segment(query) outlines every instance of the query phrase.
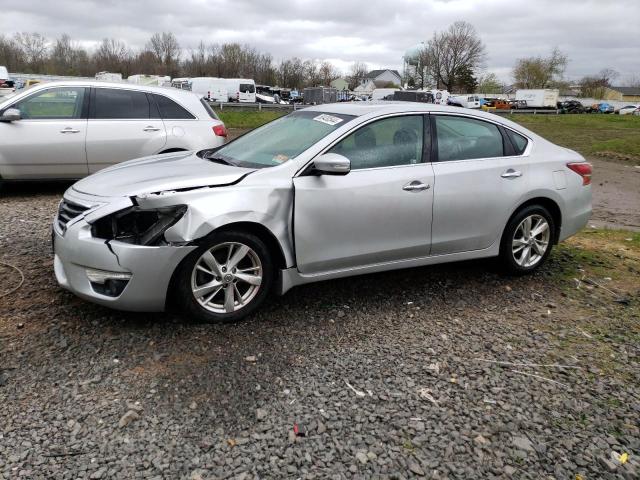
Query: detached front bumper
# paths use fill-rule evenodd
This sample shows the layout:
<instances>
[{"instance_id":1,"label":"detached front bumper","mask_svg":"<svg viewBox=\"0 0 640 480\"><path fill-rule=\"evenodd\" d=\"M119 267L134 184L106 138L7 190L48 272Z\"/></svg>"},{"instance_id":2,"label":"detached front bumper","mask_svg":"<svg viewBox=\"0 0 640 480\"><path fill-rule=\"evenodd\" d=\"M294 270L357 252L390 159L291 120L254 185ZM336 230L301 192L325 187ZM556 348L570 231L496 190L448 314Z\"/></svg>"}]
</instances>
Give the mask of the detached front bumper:
<instances>
[{"instance_id":1,"label":"detached front bumper","mask_svg":"<svg viewBox=\"0 0 640 480\"><path fill-rule=\"evenodd\" d=\"M63 233L54 221L53 233L54 251L54 268L57 281L64 288L86 300L119 310L156 312L164 311L170 279L177 266L196 246L144 246L93 238L91 234L91 226L83 219L69 225ZM114 272L129 273L130 277L120 295L112 296L99 293L99 288L88 279L87 269Z\"/></svg>"}]
</instances>

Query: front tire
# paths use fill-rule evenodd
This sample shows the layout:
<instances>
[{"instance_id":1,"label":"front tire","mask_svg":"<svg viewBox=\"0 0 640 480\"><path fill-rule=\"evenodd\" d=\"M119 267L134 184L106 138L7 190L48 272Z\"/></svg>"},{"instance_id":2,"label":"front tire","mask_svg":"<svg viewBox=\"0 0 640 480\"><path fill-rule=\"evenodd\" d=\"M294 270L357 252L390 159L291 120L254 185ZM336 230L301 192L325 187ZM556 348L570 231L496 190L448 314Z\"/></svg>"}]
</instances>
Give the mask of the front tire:
<instances>
[{"instance_id":1,"label":"front tire","mask_svg":"<svg viewBox=\"0 0 640 480\"><path fill-rule=\"evenodd\" d=\"M513 216L506 227L501 241L500 256L501 263L507 273L518 275L528 274L539 268L546 260L551 252L554 241L555 224L549 211L540 205L531 205L523 209Z\"/></svg>"},{"instance_id":2,"label":"front tire","mask_svg":"<svg viewBox=\"0 0 640 480\"><path fill-rule=\"evenodd\" d=\"M274 274L273 262L267 248L260 238L245 232L228 231L211 234L199 248L190 254L180 267L177 277L177 288L178 298L185 313L200 321L210 323L222 323L238 321L253 313L263 302L271 290Z\"/></svg>"}]
</instances>

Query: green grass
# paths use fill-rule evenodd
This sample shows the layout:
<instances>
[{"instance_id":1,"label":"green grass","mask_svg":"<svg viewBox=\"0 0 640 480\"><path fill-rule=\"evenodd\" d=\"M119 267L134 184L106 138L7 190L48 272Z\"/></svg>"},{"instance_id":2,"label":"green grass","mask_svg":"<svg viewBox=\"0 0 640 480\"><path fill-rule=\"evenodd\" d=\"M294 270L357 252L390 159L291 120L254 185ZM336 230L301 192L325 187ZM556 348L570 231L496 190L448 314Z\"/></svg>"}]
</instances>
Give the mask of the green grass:
<instances>
[{"instance_id":1,"label":"green grass","mask_svg":"<svg viewBox=\"0 0 640 480\"><path fill-rule=\"evenodd\" d=\"M514 115L507 117L549 140L560 145L573 149L586 156L596 155L605 156L609 154L620 154L628 157L623 159L632 161L636 160L640 161L640 117L629 115L622 116L611 114L594 114L590 115Z\"/></svg>"},{"instance_id":2,"label":"green grass","mask_svg":"<svg viewBox=\"0 0 640 480\"><path fill-rule=\"evenodd\" d=\"M216 110L216 113L225 124L227 128L232 128L253 129L278 118L289 112L283 111L231 111L222 109L224 110Z\"/></svg>"}]
</instances>

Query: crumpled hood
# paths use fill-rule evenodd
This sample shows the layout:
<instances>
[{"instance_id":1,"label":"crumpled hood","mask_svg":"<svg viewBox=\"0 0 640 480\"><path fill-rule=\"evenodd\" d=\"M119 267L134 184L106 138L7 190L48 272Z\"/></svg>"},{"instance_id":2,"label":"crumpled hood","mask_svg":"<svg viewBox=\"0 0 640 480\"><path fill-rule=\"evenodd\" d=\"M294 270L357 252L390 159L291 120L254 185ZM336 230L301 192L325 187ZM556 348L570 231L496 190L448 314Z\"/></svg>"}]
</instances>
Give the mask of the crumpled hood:
<instances>
[{"instance_id":1,"label":"crumpled hood","mask_svg":"<svg viewBox=\"0 0 640 480\"><path fill-rule=\"evenodd\" d=\"M168 190L195 188L202 186L217 186L231 184L255 170L216 163L199 157L193 152L178 152L147 157L122 163L102 170L79 181L71 187L76 191L92 195L108 197L125 196L132 196Z\"/></svg>"}]
</instances>

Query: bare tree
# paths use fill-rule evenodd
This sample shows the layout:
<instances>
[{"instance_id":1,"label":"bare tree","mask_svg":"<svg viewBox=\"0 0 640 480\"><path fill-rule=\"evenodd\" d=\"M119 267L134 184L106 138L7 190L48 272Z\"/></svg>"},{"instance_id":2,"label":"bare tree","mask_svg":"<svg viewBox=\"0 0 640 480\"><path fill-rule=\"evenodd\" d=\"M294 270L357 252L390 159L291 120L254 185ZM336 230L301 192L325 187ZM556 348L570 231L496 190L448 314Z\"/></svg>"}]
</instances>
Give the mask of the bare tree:
<instances>
[{"instance_id":1,"label":"bare tree","mask_svg":"<svg viewBox=\"0 0 640 480\"><path fill-rule=\"evenodd\" d=\"M107 71L121 73L126 77L130 72L131 54L124 42L111 38L104 38L93 56L97 71Z\"/></svg>"},{"instance_id":2,"label":"bare tree","mask_svg":"<svg viewBox=\"0 0 640 480\"><path fill-rule=\"evenodd\" d=\"M154 73L169 75L174 76L178 73L179 69L180 46L174 34L170 32L154 33L148 42L146 49L155 55L159 68Z\"/></svg>"},{"instance_id":3,"label":"bare tree","mask_svg":"<svg viewBox=\"0 0 640 480\"><path fill-rule=\"evenodd\" d=\"M46 60L48 44L47 40L43 35L36 33L21 32L15 34L15 42L23 59L26 68L32 72L42 71Z\"/></svg>"},{"instance_id":4,"label":"bare tree","mask_svg":"<svg viewBox=\"0 0 640 480\"><path fill-rule=\"evenodd\" d=\"M64 34L56 40L49 57L47 70L54 74L69 75L93 75L93 67L90 63L88 53L76 42L74 42L68 34Z\"/></svg>"},{"instance_id":5,"label":"bare tree","mask_svg":"<svg viewBox=\"0 0 640 480\"><path fill-rule=\"evenodd\" d=\"M354 89L363 82L369 72L369 69L366 63L357 61L351 65L348 77L349 87L352 91Z\"/></svg>"},{"instance_id":6,"label":"bare tree","mask_svg":"<svg viewBox=\"0 0 640 480\"><path fill-rule=\"evenodd\" d=\"M561 79L568 62L568 56L555 47L548 58L538 57L533 57L518 59L515 66L512 74L515 81L515 85L519 88L548 88Z\"/></svg>"},{"instance_id":7,"label":"bare tree","mask_svg":"<svg viewBox=\"0 0 640 480\"><path fill-rule=\"evenodd\" d=\"M458 81L457 76L467 77L481 65L485 57L485 47L472 24L464 21L457 21L445 31L435 33L419 57L423 68L421 83L425 86L425 80L434 82L436 87L451 90L455 87Z\"/></svg>"},{"instance_id":8,"label":"bare tree","mask_svg":"<svg viewBox=\"0 0 640 480\"><path fill-rule=\"evenodd\" d=\"M583 77L580 82L580 96L587 98L604 98L607 88L611 86L611 81L619 75L615 70L609 68L605 68L595 75L587 76Z\"/></svg>"},{"instance_id":9,"label":"bare tree","mask_svg":"<svg viewBox=\"0 0 640 480\"><path fill-rule=\"evenodd\" d=\"M319 76L322 84L327 86L334 80L340 76L335 66L328 61L323 61L320 65L318 71Z\"/></svg>"}]
</instances>

